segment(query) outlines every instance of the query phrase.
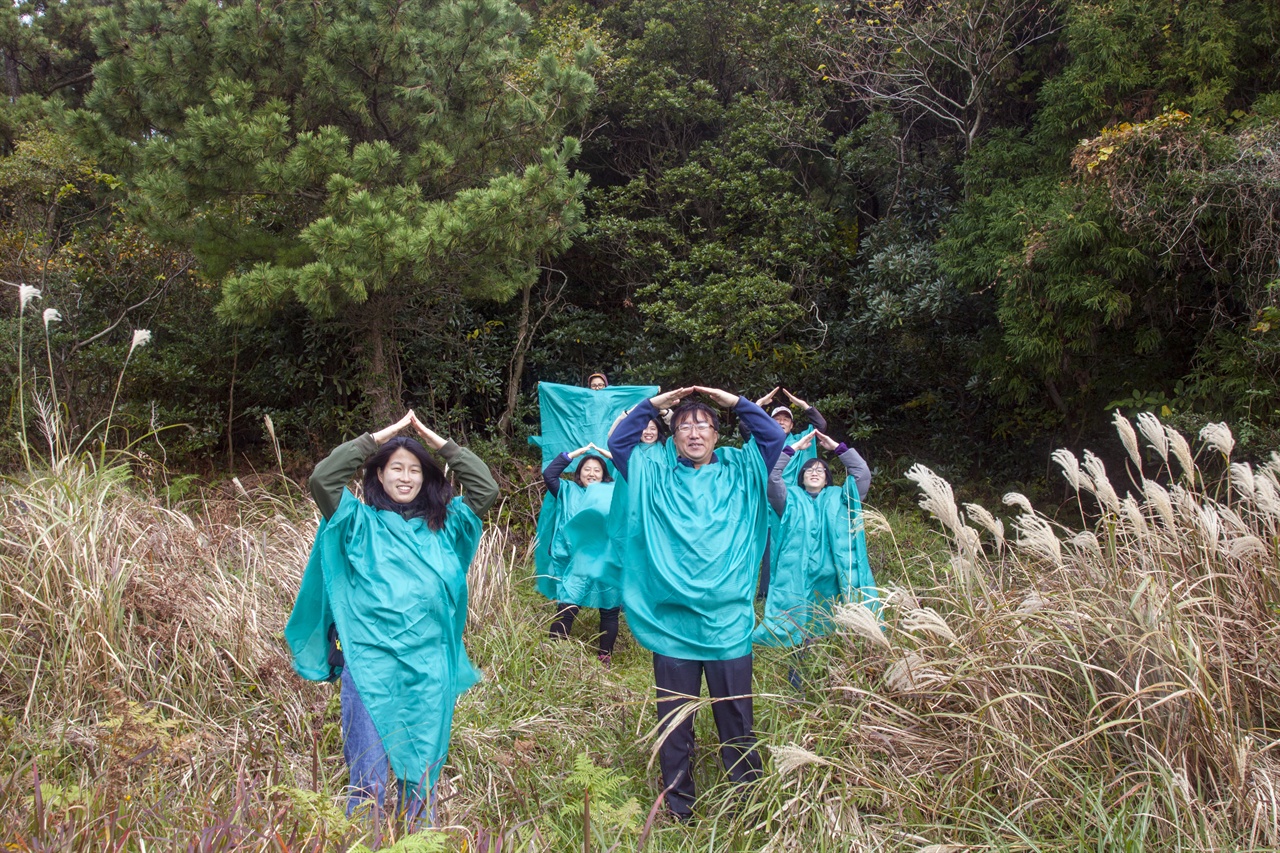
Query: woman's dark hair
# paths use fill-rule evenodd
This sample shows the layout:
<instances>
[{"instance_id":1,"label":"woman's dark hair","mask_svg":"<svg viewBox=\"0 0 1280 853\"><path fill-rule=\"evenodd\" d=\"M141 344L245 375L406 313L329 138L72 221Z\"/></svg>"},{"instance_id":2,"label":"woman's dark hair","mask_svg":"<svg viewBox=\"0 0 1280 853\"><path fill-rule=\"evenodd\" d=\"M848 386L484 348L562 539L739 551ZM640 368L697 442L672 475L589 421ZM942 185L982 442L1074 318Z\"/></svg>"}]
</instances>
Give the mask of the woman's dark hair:
<instances>
[{"instance_id":1,"label":"woman's dark hair","mask_svg":"<svg viewBox=\"0 0 1280 853\"><path fill-rule=\"evenodd\" d=\"M407 519L420 517L425 519L430 530L439 531L444 527L449 502L453 496L453 489L443 470L417 440L399 435L389 440L371 457L366 461L363 478L363 487L366 502L377 509L398 512ZM378 476L392 455L399 449L404 449L414 455L421 465L423 473L423 483L420 491L413 501L404 504L394 501L384 490Z\"/></svg>"},{"instance_id":2,"label":"woman's dark hair","mask_svg":"<svg viewBox=\"0 0 1280 853\"><path fill-rule=\"evenodd\" d=\"M714 429L718 431L720 426L720 420L717 412L707 404L699 401L686 400L675 407L670 422L672 433L683 422L689 420L696 420L695 415L702 412L712 424Z\"/></svg>"},{"instance_id":3,"label":"woman's dark hair","mask_svg":"<svg viewBox=\"0 0 1280 853\"><path fill-rule=\"evenodd\" d=\"M581 480L581 474L583 467L588 460L594 460L599 463L602 471L602 478L601 482L612 482L613 480L604 461L600 456L593 454L586 454L580 459L573 476L574 481L577 485L586 487Z\"/></svg>"},{"instance_id":4,"label":"woman's dark hair","mask_svg":"<svg viewBox=\"0 0 1280 853\"><path fill-rule=\"evenodd\" d=\"M804 477L807 470L816 465L820 465L824 469L826 480L826 486L831 486L833 483L832 473L829 465L823 460L819 458L813 458L802 464L797 480L797 484L802 488L804 487Z\"/></svg>"}]
</instances>

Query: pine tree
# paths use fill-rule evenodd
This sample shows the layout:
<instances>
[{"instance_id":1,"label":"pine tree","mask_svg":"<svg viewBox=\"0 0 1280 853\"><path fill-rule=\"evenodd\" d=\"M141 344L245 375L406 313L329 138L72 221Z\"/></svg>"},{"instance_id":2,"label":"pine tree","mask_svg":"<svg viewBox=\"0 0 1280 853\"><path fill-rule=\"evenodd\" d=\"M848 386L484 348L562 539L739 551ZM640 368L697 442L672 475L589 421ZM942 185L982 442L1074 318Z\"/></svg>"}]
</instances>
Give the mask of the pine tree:
<instances>
[{"instance_id":1,"label":"pine tree","mask_svg":"<svg viewBox=\"0 0 1280 853\"><path fill-rule=\"evenodd\" d=\"M99 56L95 85L77 119L78 138L126 181L134 208L155 236L192 247L207 278L222 285L221 317L231 322L262 322L292 299L319 316L340 318L350 329L364 367L364 389L376 418L388 417L402 406L396 342L407 296L427 296L428 305L469 298L506 300L537 277L540 260L565 249L579 227L584 179L568 169L579 147L563 128L584 112L594 85L584 66L592 59L589 47L567 68L549 56L529 58L520 51L526 16L507 0L287 0L270 6L231 0L124 0L104 15L94 34Z\"/></svg>"}]
</instances>

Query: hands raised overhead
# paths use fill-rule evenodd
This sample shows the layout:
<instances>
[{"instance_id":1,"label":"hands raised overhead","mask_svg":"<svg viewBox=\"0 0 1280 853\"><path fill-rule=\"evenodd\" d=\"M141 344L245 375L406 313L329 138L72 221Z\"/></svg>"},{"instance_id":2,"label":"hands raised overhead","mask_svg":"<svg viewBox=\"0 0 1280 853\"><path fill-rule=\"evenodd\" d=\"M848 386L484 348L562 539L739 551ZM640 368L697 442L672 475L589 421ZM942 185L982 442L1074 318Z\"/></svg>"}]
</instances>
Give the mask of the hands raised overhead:
<instances>
[{"instance_id":1,"label":"hands raised overhead","mask_svg":"<svg viewBox=\"0 0 1280 853\"><path fill-rule=\"evenodd\" d=\"M418 417L411 408L404 416L394 423L372 434L372 436L379 445L384 444L407 427L411 426L427 446L435 450L441 449L447 440L428 428Z\"/></svg>"},{"instance_id":2,"label":"hands raised overhead","mask_svg":"<svg viewBox=\"0 0 1280 853\"><path fill-rule=\"evenodd\" d=\"M689 386L668 391L651 398L650 402L657 410L671 409L686 397L694 393L702 394L721 407L733 407L739 399L738 395L719 389L703 386Z\"/></svg>"},{"instance_id":3,"label":"hands raised overhead","mask_svg":"<svg viewBox=\"0 0 1280 853\"><path fill-rule=\"evenodd\" d=\"M834 451L840 444L828 436L824 433L815 430L810 436L817 436L821 446L828 451Z\"/></svg>"}]
</instances>

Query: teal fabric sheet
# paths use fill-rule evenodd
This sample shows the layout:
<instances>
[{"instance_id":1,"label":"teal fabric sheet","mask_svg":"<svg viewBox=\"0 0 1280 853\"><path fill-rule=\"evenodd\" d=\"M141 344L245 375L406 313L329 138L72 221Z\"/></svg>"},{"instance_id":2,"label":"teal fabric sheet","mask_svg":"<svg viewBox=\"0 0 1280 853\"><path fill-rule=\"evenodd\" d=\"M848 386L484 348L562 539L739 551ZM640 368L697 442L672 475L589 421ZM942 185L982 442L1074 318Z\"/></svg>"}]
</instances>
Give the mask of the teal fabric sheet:
<instances>
[{"instance_id":1,"label":"teal fabric sheet","mask_svg":"<svg viewBox=\"0 0 1280 853\"><path fill-rule=\"evenodd\" d=\"M753 634L755 644L788 647L800 645L806 638L825 635L832 630L831 608L837 602L861 602L873 608L879 608L875 582L869 563L862 510L854 478L848 477L843 487L826 487L814 498L798 485L787 486L787 506L781 519L771 512L771 575L763 618Z\"/></svg>"},{"instance_id":2,"label":"teal fabric sheet","mask_svg":"<svg viewBox=\"0 0 1280 853\"><path fill-rule=\"evenodd\" d=\"M608 529L608 521L616 482L603 482L584 487L566 480L561 485L557 501L557 517L554 536L551 542L548 574L555 587L552 600L593 608L614 608L621 604L620 567Z\"/></svg>"},{"instance_id":3,"label":"teal fabric sheet","mask_svg":"<svg viewBox=\"0 0 1280 853\"><path fill-rule=\"evenodd\" d=\"M481 521L460 497L452 499L443 530L431 531L423 519L406 520L396 512L375 510L345 490L337 510L330 519L321 523L285 633L298 674L313 681L329 678L326 635L329 623L336 624L346 663L384 745L396 777L424 790L435 784L447 754L456 698L480 679L463 646L462 634L467 616L467 571L480 539Z\"/></svg>"},{"instance_id":4,"label":"teal fabric sheet","mask_svg":"<svg viewBox=\"0 0 1280 853\"><path fill-rule=\"evenodd\" d=\"M646 649L666 656L698 660L726 660L749 654L755 619L753 605L767 524L765 489L767 470L753 438L746 447L717 449L718 462L696 469L680 464L661 447L634 452L629 460L625 498L620 507L615 494L614 525L623 572L623 600L631 632Z\"/></svg>"},{"instance_id":5,"label":"teal fabric sheet","mask_svg":"<svg viewBox=\"0 0 1280 853\"><path fill-rule=\"evenodd\" d=\"M544 382L540 382L538 388L541 422L541 435L529 437L529 444L541 448L543 469L560 453L569 452L593 442L599 447L606 448L609 429L622 411L658 394L659 386L616 386L594 391L588 388ZM561 515L555 496L546 493L540 508L535 536L535 584L541 594L554 601L560 593L558 577L551 565L551 547L556 537L557 523ZM616 477L616 471L606 459L610 475ZM567 470L575 470L579 458Z\"/></svg>"}]
</instances>

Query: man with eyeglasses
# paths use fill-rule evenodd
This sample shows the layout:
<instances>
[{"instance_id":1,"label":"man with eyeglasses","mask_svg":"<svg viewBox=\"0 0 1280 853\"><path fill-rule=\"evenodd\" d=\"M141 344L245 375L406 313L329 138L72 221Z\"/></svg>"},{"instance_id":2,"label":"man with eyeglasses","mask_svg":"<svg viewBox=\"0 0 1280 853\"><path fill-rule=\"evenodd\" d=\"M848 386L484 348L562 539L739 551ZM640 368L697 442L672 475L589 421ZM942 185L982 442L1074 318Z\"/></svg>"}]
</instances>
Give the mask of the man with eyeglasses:
<instances>
[{"instance_id":1,"label":"man with eyeglasses","mask_svg":"<svg viewBox=\"0 0 1280 853\"><path fill-rule=\"evenodd\" d=\"M658 753L669 811L678 821L691 820L696 788L692 777L693 715L681 708L698 696L705 676L719 735L721 759L732 781L743 784L760 778L761 764L753 730L751 637L755 622L753 603L767 524L766 481L786 439L783 430L757 403L719 389L696 386L668 391L636 406L616 427L608 444L626 492L626 518L620 520L623 541L616 543L623 562L623 600L632 634L653 656L659 719L665 735ZM717 449L719 421L716 411L705 403L684 399L696 392L722 407L731 407L754 436L744 448ZM632 454L647 424L674 405L671 426L677 457L674 463L665 454Z\"/></svg>"}]
</instances>

